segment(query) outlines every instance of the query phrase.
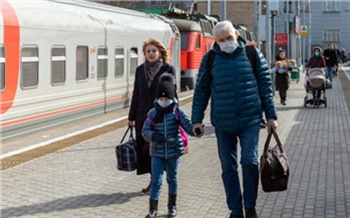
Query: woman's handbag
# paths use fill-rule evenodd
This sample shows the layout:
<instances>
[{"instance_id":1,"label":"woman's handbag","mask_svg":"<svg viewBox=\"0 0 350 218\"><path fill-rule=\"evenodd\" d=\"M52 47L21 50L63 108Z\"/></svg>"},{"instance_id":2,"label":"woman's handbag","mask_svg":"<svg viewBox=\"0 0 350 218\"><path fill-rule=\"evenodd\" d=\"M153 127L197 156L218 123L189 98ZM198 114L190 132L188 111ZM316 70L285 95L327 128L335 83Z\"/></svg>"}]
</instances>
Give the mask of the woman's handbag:
<instances>
[{"instance_id":1,"label":"woman's handbag","mask_svg":"<svg viewBox=\"0 0 350 218\"><path fill-rule=\"evenodd\" d=\"M288 185L289 172L289 168L288 159L286 153L282 150L282 145L278 137L276 132L271 132L273 133L269 133L264 147L264 151L261 157L260 162L260 169L261 181L262 187L264 192L285 191ZM270 147L269 146L272 135L273 134L276 141L277 145Z\"/></svg>"},{"instance_id":2,"label":"woman's handbag","mask_svg":"<svg viewBox=\"0 0 350 218\"><path fill-rule=\"evenodd\" d=\"M117 169L123 171L134 171L137 167L137 159L136 140L134 139L133 132L133 127L129 126L124 135L119 145L117 145L115 151L117 159ZM129 131L130 130L129 140L127 142L123 143L124 139Z\"/></svg>"}]
</instances>

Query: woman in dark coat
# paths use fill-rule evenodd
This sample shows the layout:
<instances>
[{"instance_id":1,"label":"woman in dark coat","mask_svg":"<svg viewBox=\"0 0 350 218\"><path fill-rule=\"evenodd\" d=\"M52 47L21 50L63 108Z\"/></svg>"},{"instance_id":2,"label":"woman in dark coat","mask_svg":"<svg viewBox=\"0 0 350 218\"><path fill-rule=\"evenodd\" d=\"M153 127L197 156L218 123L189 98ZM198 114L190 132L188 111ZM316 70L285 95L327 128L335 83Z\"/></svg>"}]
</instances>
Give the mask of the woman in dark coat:
<instances>
[{"instance_id":1,"label":"woman in dark coat","mask_svg":"<svg viewBox=\"0 0 350 218\"><path fill-rule=\"evenodd\" d=\"M326 63L323 55L322 54L322 50L320 47L316 47L313 49L314 53L310 58L306 66L306 70L308 73L309 69L316 68L324 68L326 67ZM313 98L317 97L319 99L321 95L321 90L319 89L313 89ZM324 87L320 88L323 89L323 88Z\"/></svg>"},{"instance_id":2,"label":"woman in dark coat","mask_svg":"<svg viewBox=\"0 0 350 218\"><path fill-rule=\"evenodd\" d=\"M280 98L280 103L284 105L286 105L287 89L288 91L289 85L289 75L288 71L291 69L286 69L281 71L277 66L276 69L276 75L275 80L276 90L280 91L279 92ZM286 58L286 54L284 50L279 50L279 54L276 57L276 61L280 61L287 60Z\"/></svg>"},{"instance_id":3,"label":"woman in dark coat","mask_svg":"<svg viewBox=\"0 0 350 218\"><path fill-rule=\"evenodd\" d=\"M142 135L142 128L145 120L150 109L153 108L156 97L156 89L159 78L163 73L170 73L175 77L175 68L167 63L169 59L166 47L157 39L152 38L144 42L142 50L145 58L145 62L136 68L134 87L128 118L128 126L135 126L136 131L136 135L138 158L138 162L137 175L142 175L147 173L151 173L151 158L149 152L149 144L144 139ZM150 184L142 190L143 194L149 192L150 188ZM176 86L175 88L175 94L176 92Z\"/></svg>"}]
</instances>

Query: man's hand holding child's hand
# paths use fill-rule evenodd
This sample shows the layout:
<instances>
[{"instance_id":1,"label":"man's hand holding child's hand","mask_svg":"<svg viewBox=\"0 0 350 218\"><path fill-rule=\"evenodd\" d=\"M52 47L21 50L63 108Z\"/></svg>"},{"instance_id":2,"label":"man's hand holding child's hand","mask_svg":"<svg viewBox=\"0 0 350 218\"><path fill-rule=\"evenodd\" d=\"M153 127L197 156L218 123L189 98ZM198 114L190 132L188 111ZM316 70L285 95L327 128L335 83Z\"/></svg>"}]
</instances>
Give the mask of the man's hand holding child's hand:
<instances>
[{"instance_id":1,"label":"man's hand holding child's hand","mask_svg":"<svg viewBox=\"0 0 350 218\"><path fill-rule=\"evenodd\" d=\"M199 138L200 137L204 134L203 124L199 123L195 123L197 124L194 124L193 130L192 130L195 136Z\"/></svg>"}]
</instances>

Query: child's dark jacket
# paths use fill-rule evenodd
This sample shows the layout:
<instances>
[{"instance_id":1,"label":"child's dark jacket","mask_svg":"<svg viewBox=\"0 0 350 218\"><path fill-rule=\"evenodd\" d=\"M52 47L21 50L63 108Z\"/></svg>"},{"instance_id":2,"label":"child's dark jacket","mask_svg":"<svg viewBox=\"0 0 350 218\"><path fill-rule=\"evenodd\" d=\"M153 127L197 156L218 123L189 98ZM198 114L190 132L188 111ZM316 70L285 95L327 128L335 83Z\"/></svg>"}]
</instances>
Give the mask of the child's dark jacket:
<instances>
[{"instance_id":1,"label":"child's dark jacket","mask_svg":"<svg viewBox=\"0 0 350 218\"><path fill-rule=\"evenodd\" d=\"M164 114L164 118L163 121L156 123L151 123L147 118L144 124L142 132L144 139L150 143L151 143L151 156L164 159L177 158L184 154L184 146L179 129L179 123L188 135L195 136L192 132L193 126L188 116L184 112L181 108L175 106L174 110L178 110L178 120L176 120L175 111L168 113ZM166 141L161 143L153 142L152 139L152 135L155 133L159 133L163 135ZM156 109L152 108L148 114L148 118L153 121L157 113Z\"/></svg>"}]
</instances>

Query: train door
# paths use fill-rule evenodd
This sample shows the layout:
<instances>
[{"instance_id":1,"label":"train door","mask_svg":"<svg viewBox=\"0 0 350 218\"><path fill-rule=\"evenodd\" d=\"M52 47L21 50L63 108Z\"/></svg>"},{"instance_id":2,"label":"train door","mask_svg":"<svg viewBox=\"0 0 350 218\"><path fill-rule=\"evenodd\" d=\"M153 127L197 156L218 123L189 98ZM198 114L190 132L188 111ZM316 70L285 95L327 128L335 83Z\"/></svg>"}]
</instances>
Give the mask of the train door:
<instances>
[{"instance_id":1,"label":"train door","mask_svg":"<svg viewBox=\"0 0 350 218\"><path fill-rule=\"evenodd\" d=\"M6 59L5 52L5 48L4 46L0 44L0 92L3 92L5 88L5 67Z\"/></svg>"},{"instance_id":2,"label":"train door","mask_svg":"<svg viewBox=\"0 0 350 218\"><path fill-rule=\"evenodd\" d=\"M131 93L132 93L136 69L138 67L139 63L139 52L142 51L138 49L137 46L132 46L134 47L130 47L127 53L127 59L126 78L128 86L128 92Z\"/></svg>"}]
</instances>

